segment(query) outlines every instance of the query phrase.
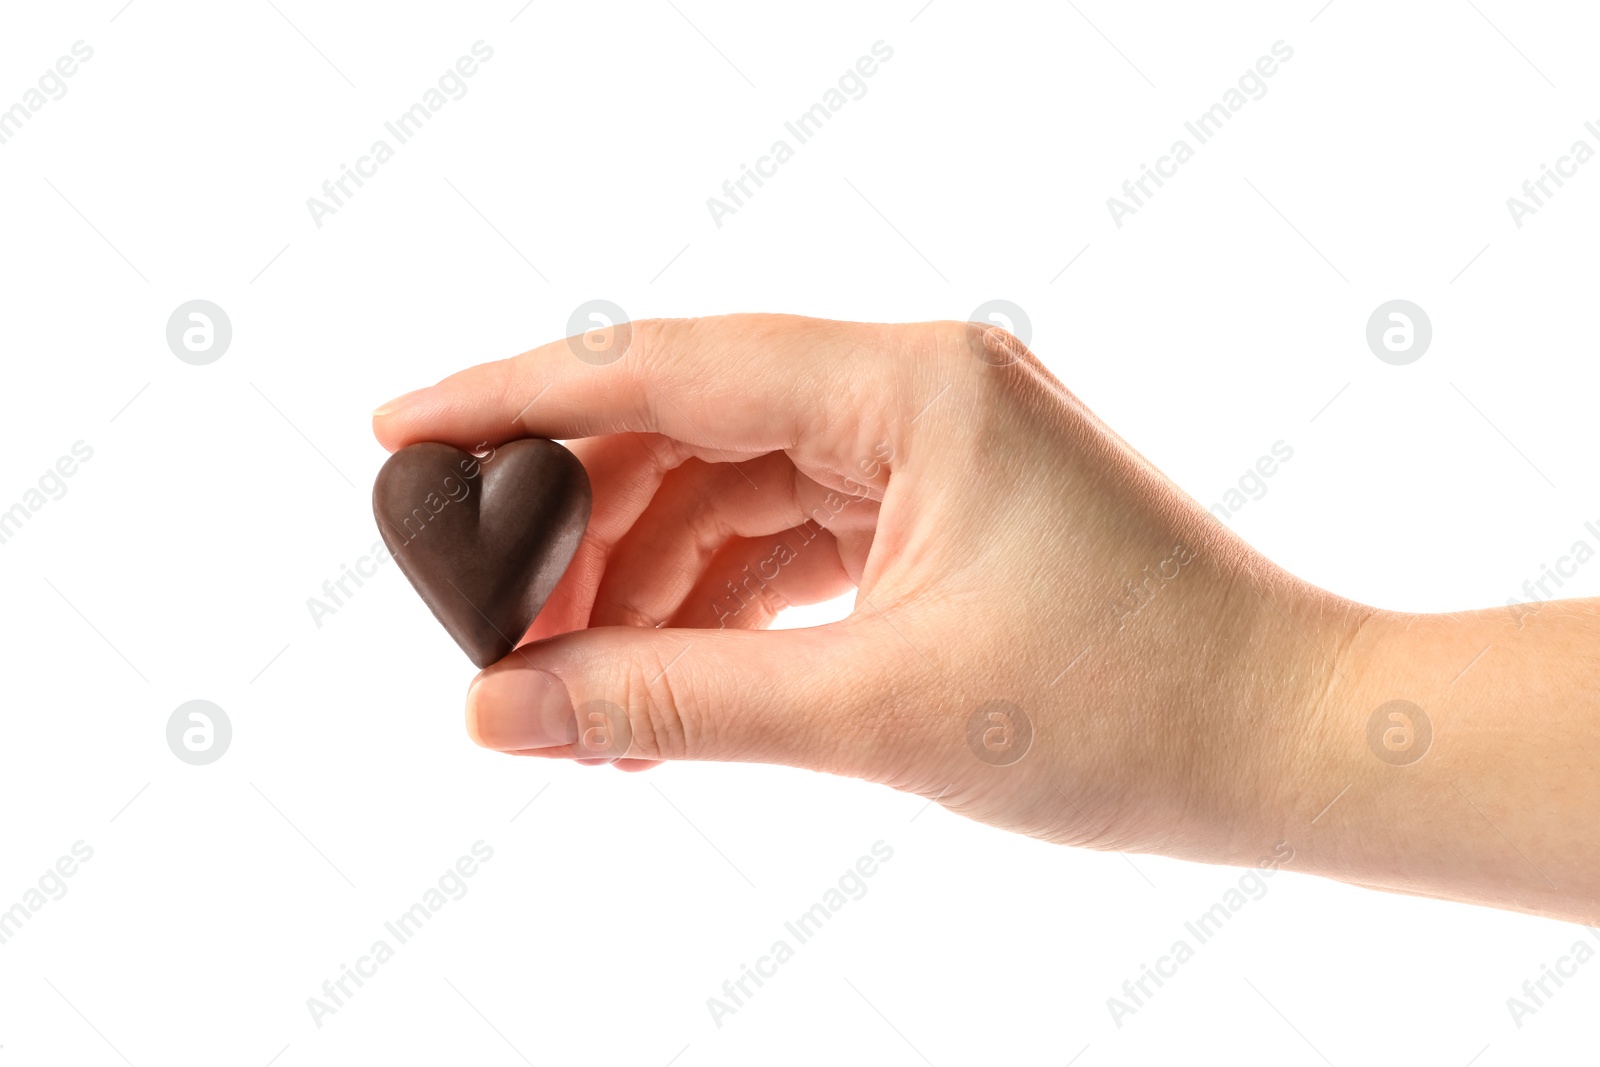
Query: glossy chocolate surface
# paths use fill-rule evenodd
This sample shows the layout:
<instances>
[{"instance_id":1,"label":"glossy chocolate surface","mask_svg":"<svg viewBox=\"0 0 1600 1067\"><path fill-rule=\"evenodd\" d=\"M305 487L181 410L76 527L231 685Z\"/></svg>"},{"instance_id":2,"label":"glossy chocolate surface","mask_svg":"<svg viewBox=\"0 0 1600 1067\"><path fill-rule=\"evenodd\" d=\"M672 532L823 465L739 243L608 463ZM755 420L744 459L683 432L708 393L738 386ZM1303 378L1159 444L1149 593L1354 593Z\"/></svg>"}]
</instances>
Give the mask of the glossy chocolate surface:
<instances>
[{"instance_id":1,"label":"glossy chocolate surface","mask_svg":"<svg viewBox=\"0 0 1600 1067\"><path fill-rule=\"evenodd\" d=\"M481 457L441 443L415 443L394 453L378 472L372 501L381 536L403 572L449 634L480 669L510 653L544 605L575 553L591 512L591 489L586 472L573 454L556 442L529 438L504 443Z\"/></svg>"}]
</instances>

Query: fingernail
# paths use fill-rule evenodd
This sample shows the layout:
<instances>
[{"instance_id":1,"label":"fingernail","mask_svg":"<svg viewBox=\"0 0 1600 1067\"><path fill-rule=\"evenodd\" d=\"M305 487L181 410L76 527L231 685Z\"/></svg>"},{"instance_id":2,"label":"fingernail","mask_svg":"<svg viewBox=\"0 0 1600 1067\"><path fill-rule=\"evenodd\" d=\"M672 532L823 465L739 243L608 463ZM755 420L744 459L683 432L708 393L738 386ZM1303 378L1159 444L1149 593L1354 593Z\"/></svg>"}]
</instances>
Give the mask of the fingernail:
<instances>
[{"instance_id":1,"label":"fingernail","mask_svg":"<svg viewBox=\"0 0 1600 1067\"><path fill-rule=\"evenodd\" d=\"M424 393L429 392L428 387L411 391L393 399L376 408L373 412L373 417L382 417L390 415L405 407L409 406Z\"/></svg>"},{"instance_id":2,"label":"fingernail","mask_svg":"<svg viewBox=\"0 0 1600 1067\"><path fill-rule=\"evenodd\" d=\"M569 694L560 679L547 672L531 667L496 668L480 674L470 688L467 698L468 726L475 742L484 747L504 751L547 748L574 744L578 738L576 716Z\"/></svg>"}]
</instances>

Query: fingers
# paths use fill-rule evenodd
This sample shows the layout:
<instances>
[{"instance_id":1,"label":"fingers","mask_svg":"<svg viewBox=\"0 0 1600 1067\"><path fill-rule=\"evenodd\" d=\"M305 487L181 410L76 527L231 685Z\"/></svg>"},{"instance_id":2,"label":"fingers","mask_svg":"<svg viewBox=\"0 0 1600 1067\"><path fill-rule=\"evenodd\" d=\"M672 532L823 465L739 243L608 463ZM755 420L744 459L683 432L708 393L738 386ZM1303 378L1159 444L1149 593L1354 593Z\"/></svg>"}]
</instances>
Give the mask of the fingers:
<instances>
[{"instance_id":1,"label":"fingers","mask_svg":"<svg viewBox=\"0 0 1600 1067\"><path fill-rule=\"evenodd\" d=\"M684 458L683 449L669 439L657 434L621 434L575 441L570 445L589 475L592 492L591 518L574 557L523 640L536 640L585 626L590 618L594 597L603 576L611 550L649 505L666 474Z\"/></svg>"},{"instance_id":2,"label":"fingers","mask_svg":"<svg viewBox=\"0 0 1600 1067\"><path fill-rule=\"evenodd\" d=\"M835 535L811 524L763 538L737 538L720 549L694 586L683 597L668 625L681 628L725 628L762 629L768 626L784 608L825 602L849 592L855 587L841 562Z\"/></svg>"},{"instance_id":3,"label":"fingers","mask_svg":"<svg viewBox=\"0 0 1600 1067\"><path fill-rule=\"evenodd\" d=\"M641 321L628 324L626 350L612 362L600 366L580 358L571 339L554 342L510 359L477 366L391 402L374 413L374 432L391 449L428 439L467 448L527 436L567 439L630 431L655 432L731 457L800 447L802 461L842 470L868 455L899 405L890 402L904 375L897 374L904 354L927 346L931 327L842 323L790 316L738 315L706 319Z\"/></svg>"},{"instance_id":4,"label":"fingers","mask_svg":"<svg viewBox=\"0 0 1600 1067\"><path fill-rule=\"evenodd\" d=\"M659 434L622 434L576 441L571 446L590 474L594 500L589 525L571 564L523 640L537 640L589 625L657 625L670 617L725 543L742 535L782 535L790 546L808 543L817 536L818 523L826 523L832 532L872 530L879 509L876 500L832 492L800 474L782 453L773 453L736 466L683 460L684 447ZM793 603L814 603L844 590L815 595L795 582L794 576L814 572L810 561L785 579L785 594ZM729 568L717 585L737 579L740 565L761 566L779 550L774 539ZM708 615L704 621L684 625L716 625Z\"/></svg>"},{"instance_id":5,"label":"fingers","mask_svg":"<svg viewBox=\"0 0 1600 1067\"><path fill-rule=\"evenodd\" d=\"M878 629L853 626L850 620L829 626L778 632L611 627L571 633L524 647L478 676L468 694L468 730L478 744L498 750L564 758L732 760L776 763L861 776L876 756L865 735L874 733L883 708L874 705L875 687L859 684L867 665L873 665L875 685L892 685L884 664L899 657L896 649L879 649L884 639Z\"/></svg>"},{"instance_id":6,"label":"fingers","mask_svg":"<svg viewBox=\"0 0 1600 1067\"><path fill-rule=\"evenodd\" d=\"M801 525L813 514L832 525L870 526L877 516L877 503L856 499L854 507L832 510L824 506L825 497L837 496L798 472L784 453L771 453L741 464L708 464L694 459L666 474L652 502L609 555L589 625L660 625L674 613L719 549L733 537L766 537Z\"/></svg>"}]
</instances>

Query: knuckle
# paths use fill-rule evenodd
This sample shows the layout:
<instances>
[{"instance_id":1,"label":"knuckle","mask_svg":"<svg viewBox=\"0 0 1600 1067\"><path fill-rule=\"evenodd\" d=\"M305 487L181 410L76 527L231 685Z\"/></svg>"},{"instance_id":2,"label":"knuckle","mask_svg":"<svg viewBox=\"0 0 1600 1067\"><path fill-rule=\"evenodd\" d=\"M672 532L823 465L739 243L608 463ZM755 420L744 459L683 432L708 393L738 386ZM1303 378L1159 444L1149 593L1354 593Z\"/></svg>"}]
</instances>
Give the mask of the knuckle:
<instances>
[{"instance_id":1,"label":"knuckle","mask_svg":"<svg viewBox=\"0 0 1600 1067\"><path fill-rule=\"evenodd\" d=\"M758 627L764 626L777 617L779 613L790 606L788 600L775 589L763 583L755 592L752 606L755 610L755 618L750 625Z\"/></svg>"},{"instance_id":2,"label":"knuckle","mask_svg":"<svg viewBox=\"0 0 1600 1067\"><path fill-rule=\"evenodd\" d=\"M667 368L676 354L684 349L684 341L697 320L691 319L644 319L630 322L631 333L628 361L634 372L653 378Z\"/></svg>"},{"instance_id":3,"label":"knuckle","mask_svg":"<svg viewBox=\"0 0 1600 1067\"><path fill-rule=\"evenodd\" d=\"M664 474L681 466L690 455L684 444L664 434L651 432L637 433L636 438L645 450L657 474Z\"/></svg>"},{"instance_id":4,"label":"knuckle","mask_svg":"<svg viewBox=\"0 0 1600 1067\"><path fill-rule=\"evenodd\" d=\"M630 658L625 667L621 688L630 736L627 755L634 758L661 759L669 760L686 758L692 749L682 685L671 680L674 664L664 661L655 653Z\"/></svg>"},{"instance_id":5,"label":"knuckle","mask_svg":"<svg viewBox=\"0 0 1600 1067\"><path fill-rule=\"evenodd\" d=\"M720 497L707 496L699 497L684 514L684 525L695 546L707 553L722 545L732 533L719 506Z\"/></svg>"},{"instance_id":6,"label":"knuckle","mask_svg":"<svg viewBox=\"0 0 1600 1067\"><path fill-rule=\"evenodd\" d=\"M621 602L608 605L608 615L618 620L616 624L630 627L659 628L666 620L645 611L633 603Z\"/></svg>"},{"instance_id":7,"label":"knuckle","mask_svg":"<svg viewBox=\"0 0 1600 1067\"><path fill-rule=\"evenodd\" d=\"M920 342L921 362L911 398L913 429L930 432L937 438L952 434L966 441L1002 419L1037 386L1027 369L1033 357L1016 337L1001 327L976 323L945 321L924 324Z\"/></svg>"},{"instance_id":8,"label":"knuckle","mask_svg":"<svg viewBox=\"0 0 1600 1067\"><path fill-rule=\"evenodd\" d=\"M934 334L934 344L943 361L954 367L1003 367L1022 362L1034 363L1036 359L1026 345L1010 331L993 323L943 321L931 324Z\"/></svg>"},{"instance_id":9,"label":"knuckle","mask_svg":"<svg viewBox=\"0 0 1600 1067\"><path fill-rule=\"evenodd\" d=\"M980 356L987 363L997 366L1004 366L1016 363L1034 360L1033 356L1026 344L1010 331L1002 327L992 325L982 330L977 337L975 343L980 351Z\"/></svg>"}]
</instances>

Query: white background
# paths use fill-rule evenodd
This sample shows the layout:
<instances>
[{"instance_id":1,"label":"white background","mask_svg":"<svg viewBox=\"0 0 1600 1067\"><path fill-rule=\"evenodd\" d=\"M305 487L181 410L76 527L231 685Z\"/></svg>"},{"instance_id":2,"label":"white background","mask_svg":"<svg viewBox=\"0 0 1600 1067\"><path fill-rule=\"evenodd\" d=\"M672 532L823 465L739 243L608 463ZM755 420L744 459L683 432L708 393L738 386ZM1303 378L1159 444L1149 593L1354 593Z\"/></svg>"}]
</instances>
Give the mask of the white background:
<instances>
[{"instance_id":1,"label":"white background","mask_svg":"<svg viewBox=\"0 0 1600 1067\"><path fill-rule=\"evenodd\" d=\"M456 369L562 336L578 303L603 296L638 317L768 310L867 320L959 319L997 296L1027 309L1038 354L1125 438L1209 506L1279 439L1295 454L1232 525L1270 557L1335 592L1390 608L1438 611L1502 604L1600 519L1593 495L1597 161L1518 230L1504 202L1600 118L1595 14L1584 5L1352 0L1210 4L841 3L365 4L103 0L8 6L0 17L0 107L12 105L79 39L94 56L0 151L0 311L4 320L0 510L18 502L79 439L95 454L0 552L5 658L0 909L14 904L80 839L94 855L0 952L0 1062L46 1064L629 1063L1121 1064L1190 1061L1460 1065L1571 1061L1593 1049L1600 964L1590 965L1518 1029L1505 1002L1584 933L1575 926L1280 875L1139 1012L1116 1027L1105 1003L1238 880L1230 869L1061 849L966 823L912 796L787 769L681 764L643 775L501 757L470 745L460 710L471 668L391 566L317 628L305 602L377 540L367 492L384 454L368 434L372 406ZM1281 39L1295 50L1267 88L1120 230L1104 203ZM719 1029L705 1003L880 839L895 851L856 900ZM319 1029L305 1004L481 838L495 854L449 905ZM894 58L721 229L704 204L881 39ZM320 230L305 204L480 39L494 58ZM1366 349L1367 315L1393 297L1425 307L1436 335L1424 359L1395 368ZM165 745L167 716L195 697L225 708L235 737L219 763L186 766ZM188 366L166 348L168 314L196 297L226 309L235 339L214 365ZM1600 560L1562 593L1600 595Z\"/></svg>"}]
</instances>

